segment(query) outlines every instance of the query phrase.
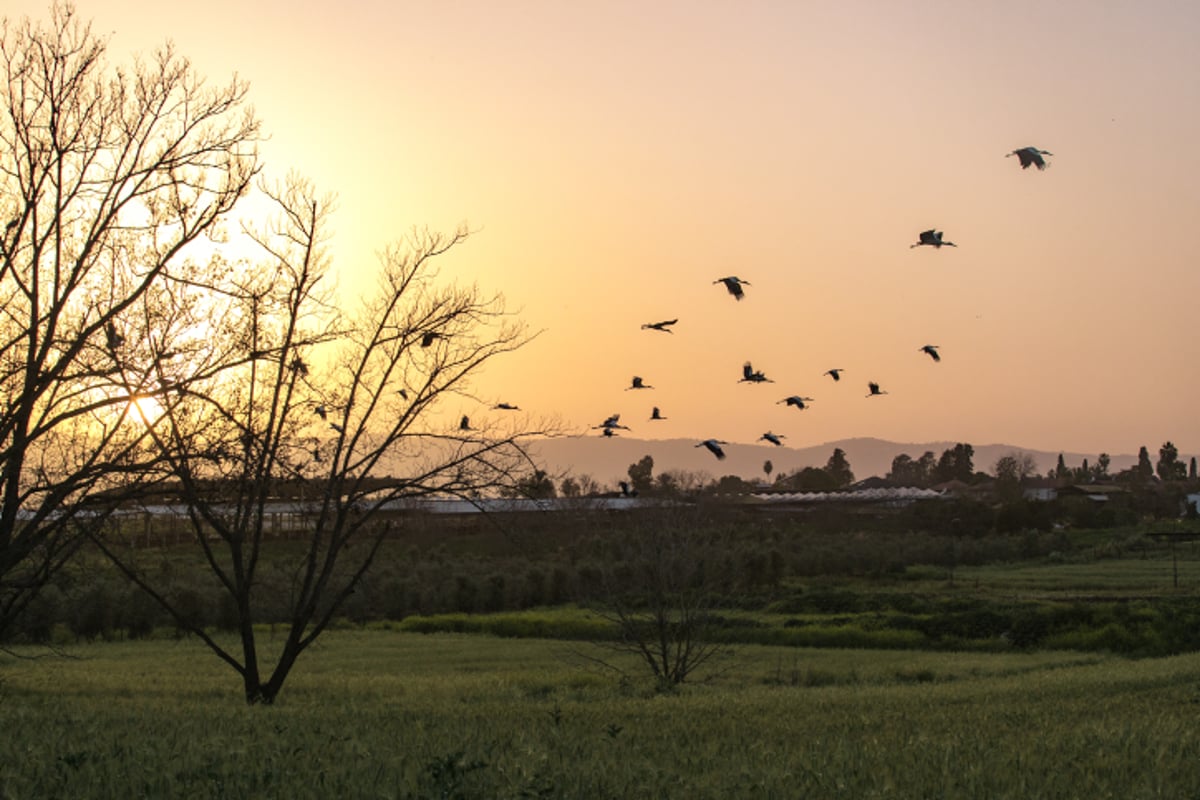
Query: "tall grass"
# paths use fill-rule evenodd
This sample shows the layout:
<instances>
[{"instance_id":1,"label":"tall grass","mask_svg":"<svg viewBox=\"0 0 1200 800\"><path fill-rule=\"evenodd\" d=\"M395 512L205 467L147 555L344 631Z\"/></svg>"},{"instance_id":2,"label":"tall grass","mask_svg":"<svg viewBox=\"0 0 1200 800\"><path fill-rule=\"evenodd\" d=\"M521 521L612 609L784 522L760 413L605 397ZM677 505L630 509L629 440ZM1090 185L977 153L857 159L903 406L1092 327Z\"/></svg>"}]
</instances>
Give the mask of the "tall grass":
<instances>
[{"instance_id":1,"label":"tall grass","mask_svg":"<svg viewBox=\"0 0 1200 800\"><path fill-rule=\"evenodd\" d=\"M665 695L582 670L564 643L454 635L417 635L384 631L335 631L322 638L275 708L245 707L231 673L189 641L114 642L77 647L70 658L0 661L0 797L164 797L627 798L840 797L1135 798L1196 796L1200 734L1194 724L1200 655L1131 661L1112 656L1062 652L986 654L790 649L746 645L718 679Z\"/></svg>"}]
</instances>

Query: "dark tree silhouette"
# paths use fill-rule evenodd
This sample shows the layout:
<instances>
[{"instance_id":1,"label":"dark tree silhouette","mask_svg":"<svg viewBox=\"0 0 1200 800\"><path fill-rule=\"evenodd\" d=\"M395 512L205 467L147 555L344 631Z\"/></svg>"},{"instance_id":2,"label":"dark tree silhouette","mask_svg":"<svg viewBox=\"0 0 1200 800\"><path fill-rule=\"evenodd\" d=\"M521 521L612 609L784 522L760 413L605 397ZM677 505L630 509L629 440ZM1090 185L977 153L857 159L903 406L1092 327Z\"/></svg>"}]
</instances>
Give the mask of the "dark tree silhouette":
<instances>
[{"instance_id":1,"label":"dark tree silhouette","mask_svg":"<svg viewBox=\"0 0 1200 800\"><path fill-rule=\"evenodd\" d=\"M1153 468L1148 450L1145 446L1141 446L1138 455L1138 460L1135 473L1138 479L1143 482L1151 479L1154 474Z\"/></svg>"},{"instance_id":2,"label":"dark tree silhouette","mask_svg":"<svg viewBox=\"0 0 1200 800\"><path fill-rule=\"evenodd\" d=\"M854 482L855 477L844 451L840 448L835 448L825 466L825 470L833 480L835 487L844 487Z\"/></svg>"},{"instance_id":3,"label":"dark tree silhouette","mask_svg":"<svg viewBox=\"0 0 1200 800\"><path fill-rule=\"evenodd\" d=\"M1186 475L1186 466L1178 457L1178 450L1172 442L1166 441L1159 450L1159 459L1156 465L1156 473L1162 481L1183 480Z\"/></svg>"},{"instance_id":4,"label":"dark tree silhouette","mask_svg":"<svg viewBox=\"0 0 1200 800\"><path fill-rule=\"evenodd\" d=\"M886 477L890 480L902 485L908 486L927 487L936 481L935 473L936 461L934 454L930 451L926 451L918 460L914 460L906 454L897 455L893 460L891 468Z\"/></svg>"},{"instance_id":5,"label":"dark tree silhouette","mask_svg":"<svg viewBox=\"0 0 1200 800\"><path fill-rule=\"evenodd\" d=\"M973 457L974 453L973 446L969 444L959 443L954 448L945 450L937 463L935 474L937 482L956 480L968 483L974 479Z\"/></svg>"},{"instance_id":6,"label":"dark tree silhouette","mask_svg":"<svg viewBox=\"0 0 1200 800\"><path fill-rule=\"evenodd\" d=\"M357 312L344 313L321 289L330 270L323 242L332 200L317 197L306 182L293 178L280 188L262 187L280 213L264 230L248 230L267 256L262 269L233 272L222 286L223 309L213 319L212 341L243 355L240 367L213 380L190 378L186 391L164 397L165 424L152 430L160 456L176 477L194 536L216 589L223 592L239 637L236 650L195 623L158 582L159 571L117 536L97 542L122 570L241 676L247 703L273 703L299 656L320 636L361 581L394 524L385 512L396 502L431 496L478 497L527 481L531 466L519 442L532 433L503 413L503 427L483 416L463 431L449 399L470 391L470 380L487 362L528 342L524 328L505 313L500 299L438 282L435 260L465 239L465 229L448 236L420 233L382 253L378 293L366 296ZM284 510L298 518L304 546L273 551L268 566L263 547L282 486L294 497ZM259 638L264 605L283 606L282 630L269 645ZM437 346L421 346L430 332L436 333Z\"/></svg>"},{"instance_id":7,"label":"dark tree silhouette","mask_svg":"<svg viewBox=\"0 0 1200 800\"><path fill-rule=\"evenodd\" d=\"M630 465L627 471L632 489L641 494L651 493L654 487L653 474L654 460L650 455L646 455L636 463Z\"/></svg>"},{"instance_id":8,"label":"dark tree silhouette","mask_svg":"<svg viewBox=\"0 0 1200 800\"><path fill-rule=\"evenodd\" d=\"M181 361L211 344L186 325L196 283L204 279L203 255L195 249L235 207L257 170L258 123L245 102L246 85L236 79L224 85L207 85L169 46L125 69L111 69L106 61L107 42L78 19L71 5L55 2L45 26L29 20L0 27L0 337L0 581L0 636L88 535L103 526L121 492L144 480L156 457L144 447L149 431L138 415L161 401ZM209 360L210 373L222 366Z\"/></svg>"}]
</instances>

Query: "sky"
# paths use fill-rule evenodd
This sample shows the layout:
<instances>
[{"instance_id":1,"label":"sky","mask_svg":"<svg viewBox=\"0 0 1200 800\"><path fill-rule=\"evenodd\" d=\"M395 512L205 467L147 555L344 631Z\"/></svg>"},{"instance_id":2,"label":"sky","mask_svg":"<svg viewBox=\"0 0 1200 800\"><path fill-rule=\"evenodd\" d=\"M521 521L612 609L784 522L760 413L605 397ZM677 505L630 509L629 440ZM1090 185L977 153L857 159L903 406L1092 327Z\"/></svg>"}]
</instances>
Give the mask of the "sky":
<instances>
[{"instance_id":1,"label":"sky","mask_svg":"<svg viewBox=\"0 0 1200 800\"><path fill-rule=\"evenodd\" d=\"M169 40L212 82L242 76L270 139L261 146L268 176L296 170L339 197L332 248L345 295L374 286L375 253L418 226L448 232L464 222L476 232L445 259L446 275L502 293L538 338L482 374L474 387L484 403L507 401L581 432L617 412L636 438L708 438L750 443L770 429L798 447L860 436L911 442L948 440L1062 451L1126 453L1172 440L1183 456L1200 453L1200 339L1192 332L1200 289L1200 5L1186 2L566 2L212 1L202 4L79 0L77 11L110 39L109 60L120 64ZM1053 152L1048 170L1022 170L1006 153L1029 144ZM4 14L45 19L49 3L7 0ZM941 229L957 248L908 247L927 228ZM750 282L740 303L713 281L730 274ZM747 359L775 383L737 383ZM814 398L803 412L776 402L793 393ZM642 330L640 324L675 318L674 334ZM867 398L867 381L880 382L887 396ZM918 350L927 343L941 348L938 364ZM625 391L636 374L655 389ZM835 366L846 371L838 384L821 373ZM648 422L654 404L668 419Z\"/></svg>"}]
</instances>

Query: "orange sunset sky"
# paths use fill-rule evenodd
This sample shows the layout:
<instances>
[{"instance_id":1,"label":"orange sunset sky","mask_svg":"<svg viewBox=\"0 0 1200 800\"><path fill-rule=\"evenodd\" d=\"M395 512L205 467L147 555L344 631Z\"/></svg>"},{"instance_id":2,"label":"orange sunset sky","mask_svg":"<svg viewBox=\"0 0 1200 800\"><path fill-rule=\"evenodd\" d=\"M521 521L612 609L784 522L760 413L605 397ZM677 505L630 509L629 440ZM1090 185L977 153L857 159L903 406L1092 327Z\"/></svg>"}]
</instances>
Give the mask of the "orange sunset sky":
<instances>
[{"instance_id":1,"label":"orange sunset sky","mask_svg":"<svg viewBox=\"0 0 1200 800\"><path fill-rule=\"evenodd\" d=\"M1184 456L1200 452L1200 344L1192 329L1200 292L1200 4L1180 2L406 2L152 2L80 0L77 11L110 39L109 60L117 65L170 39L210 81L244 76L270 139L262 147L268 175L297 170L340 198L333 245L341 290L349 296L374 285L375 252L417 225L448 231L464 221L478 231L446 261L446 274L500 292L540 337L489 369L474 386L483 402L507 401L581 431L618 412L637 438L710 438L749 443L771 429L798 447L862 435L908 442L947 440L1066 451L1127 453L1172 440ZM1005 153L1028 144L1054 152L1046 171L1024 170ZM3 14L47 19L49 3L7 0ZM958 248L909 248L921 230L936 227ZM741 303L712 281L729 274L751 282ZM747 359L776 382L753 386L736 382ZM640 324L678 317L674 335L640 330ZM815 398L804 412L775 403L791 393ZM868 380L883 384L887 397L865 398ZM657 388L625 392L635 373ZM941 346L940 364L918 351L926 343ZM832 366L847 370L838 385L821 374ZM490 413L463 398L462 413ZM653 404L669 419L646 422Z\"/></svg>"}]
</instances>

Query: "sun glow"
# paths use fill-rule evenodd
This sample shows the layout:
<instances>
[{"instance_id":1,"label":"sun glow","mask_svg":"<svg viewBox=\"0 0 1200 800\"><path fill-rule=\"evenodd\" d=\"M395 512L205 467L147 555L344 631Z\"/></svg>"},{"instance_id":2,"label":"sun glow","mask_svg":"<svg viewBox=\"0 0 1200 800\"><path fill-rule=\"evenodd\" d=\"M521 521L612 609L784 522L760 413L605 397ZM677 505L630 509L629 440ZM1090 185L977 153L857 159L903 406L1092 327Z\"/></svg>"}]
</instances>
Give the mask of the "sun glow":
<instances>
[{"instance_id":1,"label":"sun glow","mask_svg":"<svg viewBox=\"0 0 1200 800\"><path fill-rule=\"evenodd\" d=\"M148 395L135 395L131 397L127 410L132 417L148 426L153 424L165 414L165 409L156 397Z\"/></svg>"}]
</instances>

